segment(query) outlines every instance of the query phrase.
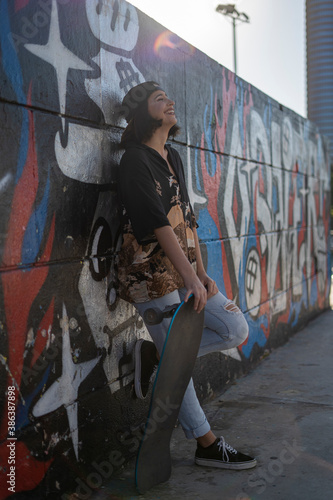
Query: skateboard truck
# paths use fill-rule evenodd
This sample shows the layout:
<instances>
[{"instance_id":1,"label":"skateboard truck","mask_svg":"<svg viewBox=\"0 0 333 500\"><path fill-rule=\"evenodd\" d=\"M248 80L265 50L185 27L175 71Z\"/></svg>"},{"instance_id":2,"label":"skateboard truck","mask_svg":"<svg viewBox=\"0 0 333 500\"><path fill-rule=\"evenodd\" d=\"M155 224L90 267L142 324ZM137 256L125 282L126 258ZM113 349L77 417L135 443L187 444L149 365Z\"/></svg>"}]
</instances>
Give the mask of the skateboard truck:
<instances>
[{"instance_id":1,"label":"skateboard truck","mask_svg":"<svg viewBox=\"0 0 333 500\"><path fill-rule=\"evenodd\" d=\"M168 318L173 316L180 304L174 304L170 306L168 306L163 310L161 310L157 308L150 308L145 311L143 315L143 319L146 324L151 326L154 325L161 323L164 318Z\"/></svg>"}]
</instances>

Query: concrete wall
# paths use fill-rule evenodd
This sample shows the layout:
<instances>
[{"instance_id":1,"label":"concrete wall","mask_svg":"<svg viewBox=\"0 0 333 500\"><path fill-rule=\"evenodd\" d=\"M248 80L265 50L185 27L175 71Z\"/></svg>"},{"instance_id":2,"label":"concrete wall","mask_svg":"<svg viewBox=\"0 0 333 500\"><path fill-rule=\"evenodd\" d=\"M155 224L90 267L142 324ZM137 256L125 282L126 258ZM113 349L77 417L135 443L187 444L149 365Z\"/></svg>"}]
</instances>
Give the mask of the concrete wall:
<instances>
[{"instance_id":1,"label":"concrete wall","mask_svg":"<svg viewBox=\"0 0 333 500\"><path fill-rule=\"evenodd\" d=\"M149 336L134 309L116 297L116 256L121 240L117 212L115 179L120 155L116 148L124 123L118 112L122 97L134 84L154 78L162 83L169 96L175 97L177 114L182 131L175 144L184 161L188 186L198 221L203 254L209 273L227 296L235 300L245 313L250 326L249 340L237 350L205 356L196 365L195 380L201 399L222 390L230 380L255 365L266 351L286 340L290 334L328 306L330 267L328 247L330 192L328 146L315 125L283 107L171 33L126 2L114 0L1 0L0 119L1 134L0 221L1 457L1 474L12 483L1 480L0 498L22 490L27 498L46 498L66 498L65 492L74 491L83 499L137 449L136 429L147 413L147 403L135 399L133 389L133 347L137 338Z\"/></svg>"}]
</instances>

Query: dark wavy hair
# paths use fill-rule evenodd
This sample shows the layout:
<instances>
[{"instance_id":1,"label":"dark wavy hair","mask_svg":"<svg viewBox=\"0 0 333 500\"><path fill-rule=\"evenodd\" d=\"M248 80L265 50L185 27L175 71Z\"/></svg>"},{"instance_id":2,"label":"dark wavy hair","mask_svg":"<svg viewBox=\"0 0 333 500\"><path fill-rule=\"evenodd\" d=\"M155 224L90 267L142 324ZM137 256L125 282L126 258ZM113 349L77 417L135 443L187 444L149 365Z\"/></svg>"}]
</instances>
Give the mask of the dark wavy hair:
<instances>
[{"instance_id":1,"label":"dark wavy hair","mask_svg":"<svg viewBox=\"0 0 333 500\"><path fill-rule=\"evenodd\" d=\"M122 149L126 149L127 145L132 142L141 143L148 141L157 129L162 126L162 120L157 120L151 117L148 111L148 104L146 99L138 109L134 116L128 124L122 135L119 147ZM176 124L169 130L168 138L175 137L179 133L180 129Z\"/></svg>"}]
</instances>

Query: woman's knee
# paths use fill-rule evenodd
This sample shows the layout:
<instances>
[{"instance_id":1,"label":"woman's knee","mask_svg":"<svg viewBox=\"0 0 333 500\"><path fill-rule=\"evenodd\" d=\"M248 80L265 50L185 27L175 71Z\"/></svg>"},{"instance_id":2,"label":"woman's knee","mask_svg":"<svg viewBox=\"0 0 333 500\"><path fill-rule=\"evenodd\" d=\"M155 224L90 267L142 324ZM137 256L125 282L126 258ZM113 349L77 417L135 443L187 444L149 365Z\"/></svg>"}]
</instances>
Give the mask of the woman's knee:
<instances>
[{"instance_id":1,"label":"woman's knee","mask_svg":"<svg viewBox=\"0 0 333 500\"><path fill-rule=\"evenodd\" d=\"M237 346L245 342L248 337L249 333L249 329L248 324L242 312L234 302L229 301L224 305L225 310L229 312L231 316L229 324L232 330L232 334L235 339L235 343L237 343Z\"/></svg>"}]
</instances>

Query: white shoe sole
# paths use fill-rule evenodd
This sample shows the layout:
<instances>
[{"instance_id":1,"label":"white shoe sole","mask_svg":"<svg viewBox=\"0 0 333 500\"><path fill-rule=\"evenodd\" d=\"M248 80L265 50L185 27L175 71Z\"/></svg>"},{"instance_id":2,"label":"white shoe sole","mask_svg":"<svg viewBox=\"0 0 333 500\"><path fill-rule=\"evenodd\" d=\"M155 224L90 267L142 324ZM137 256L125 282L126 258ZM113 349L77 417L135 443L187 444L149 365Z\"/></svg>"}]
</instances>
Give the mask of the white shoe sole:
<instances>
[{"instance_id":1,"label":"white shoe sole","mask_svg":"<svg viewBox=\"0 0 333 500\"><path fill-rule=\"evenodd\" d=\"M240 462L225 462L217 460L211 459L197 458L196 456L195 461L197 465L217 468L233 470L244 470L249 469L254 467L258 464L257 463L256 459L250 460L252 461Z\"/></svg>"}]
</instances>

